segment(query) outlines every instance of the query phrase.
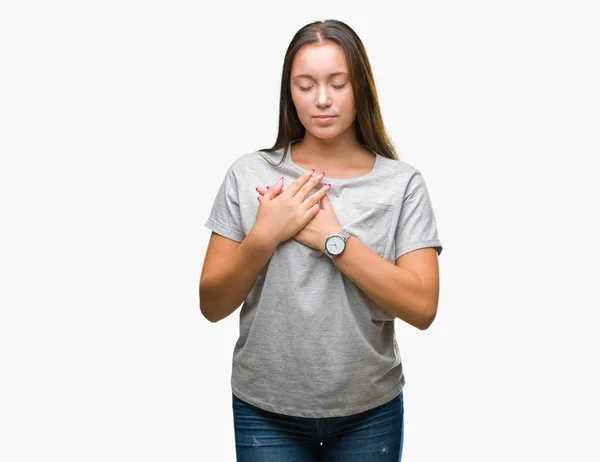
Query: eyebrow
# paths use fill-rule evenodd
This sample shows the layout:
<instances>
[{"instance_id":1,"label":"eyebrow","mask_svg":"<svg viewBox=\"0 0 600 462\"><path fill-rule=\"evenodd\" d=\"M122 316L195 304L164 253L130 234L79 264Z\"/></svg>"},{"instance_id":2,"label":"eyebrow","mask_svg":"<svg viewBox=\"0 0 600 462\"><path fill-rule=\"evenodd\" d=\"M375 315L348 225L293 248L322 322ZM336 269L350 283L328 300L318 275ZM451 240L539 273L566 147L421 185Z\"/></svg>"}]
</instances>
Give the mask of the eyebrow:
<instances>
[{"instance_id":1,"label":"eyebrow","mask_svg":"<svg viewBox=\"0 0 600 462\"><path fill-rule=\"evenodd\" d=\"M300 74L293 77L292 76L293 79L300 78L306 78L313 79L313 76L312 76L308 74ZM335 72L330 74L329 73L329 77L335 77L333 76L343 75L347 76L348 74L345 72Z\"/></svg>"}]
</instances>

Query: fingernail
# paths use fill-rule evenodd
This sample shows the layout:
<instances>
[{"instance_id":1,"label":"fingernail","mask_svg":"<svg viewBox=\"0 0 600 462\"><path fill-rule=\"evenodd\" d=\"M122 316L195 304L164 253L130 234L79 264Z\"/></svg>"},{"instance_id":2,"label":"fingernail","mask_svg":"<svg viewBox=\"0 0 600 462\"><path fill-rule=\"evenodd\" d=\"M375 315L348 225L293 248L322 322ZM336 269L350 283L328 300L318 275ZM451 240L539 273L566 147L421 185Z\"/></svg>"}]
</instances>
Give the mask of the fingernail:
<instances>
[{"instance_id":1,"label":"fingernail","mask_svg":"<svg viewBox=\"0 0 600 462\"><path fill-rule=\"evenodd\" d=\"M266 186L267 189L271 188L269 187L271 186Z\"/></svg>"},{"instance_id":2,"label":"fingernail","mask_svg":"<svg viewBox=\"0 0 600 462\"><path fill-rule=\"evenodd\" d=\"M320 180L324 178L325 174L325 172L321 172L321 173L318 178Z\"/></svg>"},{"instance_id":3,"label":"fingernail","mask_svg":"<svg viewBox=\"0 0 600 462\"><path fill-rule=\"evenodd\" d=\"M257 200L260 201L261 199L260 195L258 198L257 196Z\"/></svg>"},{"instance_id":4,"label":"fingernail","mask_svg":"<svg viewBox=\"0 0 600 462\"><path fill-rule=\"evenodd\" d=\"M257 186L255 189L258 193L259 189Z\"/></svg>"}]
</instances>

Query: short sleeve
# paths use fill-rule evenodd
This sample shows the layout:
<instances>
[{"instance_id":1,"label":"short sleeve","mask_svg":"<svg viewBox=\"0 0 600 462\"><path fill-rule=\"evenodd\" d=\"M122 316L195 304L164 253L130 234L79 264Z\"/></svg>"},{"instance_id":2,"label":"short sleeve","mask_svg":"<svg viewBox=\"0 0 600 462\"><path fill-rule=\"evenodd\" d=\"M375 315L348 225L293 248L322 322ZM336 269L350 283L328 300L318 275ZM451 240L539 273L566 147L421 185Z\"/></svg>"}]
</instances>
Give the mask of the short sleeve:
<instances>
[{"instance_id":1,"label":"short sleeve","mask_svg":"<svg viewBox=\"0 0 600 462\"><path fill-rule=\"evenodd\" d=\"M409 181L404 196L395 235L395 259L408 252L422 248L431 247L436 248L438 255L442 253L442 244L439 238L435 216L426 184L421 173L416 171Z\"/></svg>"},{"instance_id":2,"label":"short sleeve","mask_svg":"<svg viewBox=\"0 0 600 462\"><path fill-rule=\"evenodd\" d=\"M228 169L218 190L216 195L208 218L205 223L205 227L218 234L233 240L240 242L245 238L245 234L243 230L240 206L238 180L236 173L240 165L238 161Z\"/></svg>"}]
</instances>

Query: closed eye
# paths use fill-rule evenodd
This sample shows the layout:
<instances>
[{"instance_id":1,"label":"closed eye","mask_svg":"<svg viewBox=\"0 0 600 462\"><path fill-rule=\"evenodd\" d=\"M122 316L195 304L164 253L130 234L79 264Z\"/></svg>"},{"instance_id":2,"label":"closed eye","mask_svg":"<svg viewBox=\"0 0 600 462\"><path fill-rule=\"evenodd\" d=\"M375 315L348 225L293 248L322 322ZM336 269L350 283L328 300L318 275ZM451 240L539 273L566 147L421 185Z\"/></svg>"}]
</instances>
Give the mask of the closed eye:
<instances>
[{"instance_id":1,"label":"closed eye","mask_svg":"<svg viewBox=\"0 0 600 462\"><path fill-rule=\"evenodd\" d=\"M338 89L343 89L346 85L347 84L344 84L340 85L333 85L334 88L340 90ZM300 90L305 92L310 90L312 87L312 86L310 87L298 87Z\"/></svg>"}]
</instances>

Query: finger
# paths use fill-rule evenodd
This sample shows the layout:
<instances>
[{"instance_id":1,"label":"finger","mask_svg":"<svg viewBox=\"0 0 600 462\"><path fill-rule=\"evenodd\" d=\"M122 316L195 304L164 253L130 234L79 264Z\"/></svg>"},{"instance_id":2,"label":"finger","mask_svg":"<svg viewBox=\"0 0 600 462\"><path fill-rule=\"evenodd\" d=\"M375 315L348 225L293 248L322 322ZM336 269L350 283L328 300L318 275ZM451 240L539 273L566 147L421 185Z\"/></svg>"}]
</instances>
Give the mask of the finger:
<instances>
[{"instance_id":1,"label":"finger","mask_svg":"<svg viewBox=\"0 0 600 462\"><path fill-rule=\"evenodd\" d=\"M255 188L256 190L261 196L265 194L267 190L273 186L266 186L266 188L259 187ZM284 191L283 187L282 189L281 187L280 192Z\"/></svg>"},{"instance_id":2,"label":"finger","mask_svg":"<svg viewBox=\"0 0 600 462\"><path fill-rule=\"evenodd\" d=\"M268 200L270 200L274 198L279 194L280 190L283 186L284 181L284 177L281 177L277 183L272 187L269 188L265 193L263 197Z\"/></svg>"},{"instance_id":3,"label":"finger","mask_svg":"<svg viewBox=\"0 0 600 462\"><path fill-rule=\"evenodd\" d=\"M317 203L313 205L305 212L305 215L306 223L310 222L319 212L320 208L318 203Z\"/></svg>"},{"instance_id":4,"label":"finger","mask_svg":"<svg viewBox=\"0 0 600 462\"><path fill-rule=\"evenodd\" d=\"M331 184L327 183L324 184L329 186L326 192L324 192L320 200L321 204L321 208L324 210L331 208L331 204L328 197L327 192L331 188Z\"/></svg>"},{"instance_id":5,"label":"finger","mask_svg":"<svg viewBox=\"0 0 600 462\"><path fill-rule=\"evenodd\" d=\"M311 169L311 170L297 178L290 186L285 193L287 196L294 197L298 192L313 176L315 169Z\"/></svg>"},{"instance_id":6,"label":"finger","mask_svg":"<svg viewBox=\"0 0 600 462\"><path fill-rule=\"evenodd\" d=\"M326 182L319 190L310 196L304 201L307 207L312 207L316 204L319 205L319 201L321 201L321 205L324 205L323 200L326 196L327 193L332 186Z\"/></svg>"},{"instance_id":7,"label":"finger","mask_svg":"<svg viewBox=\"0 0 600 462\"><path fill-rule=\"evenodd\" d=\"M323 179L325 175L325 172L321 172L319 175L312 178L304 184L298 192L294 197L298 199L301 202L305 200L308 196L319 184Z\"/></svg>"}]
</instances>

